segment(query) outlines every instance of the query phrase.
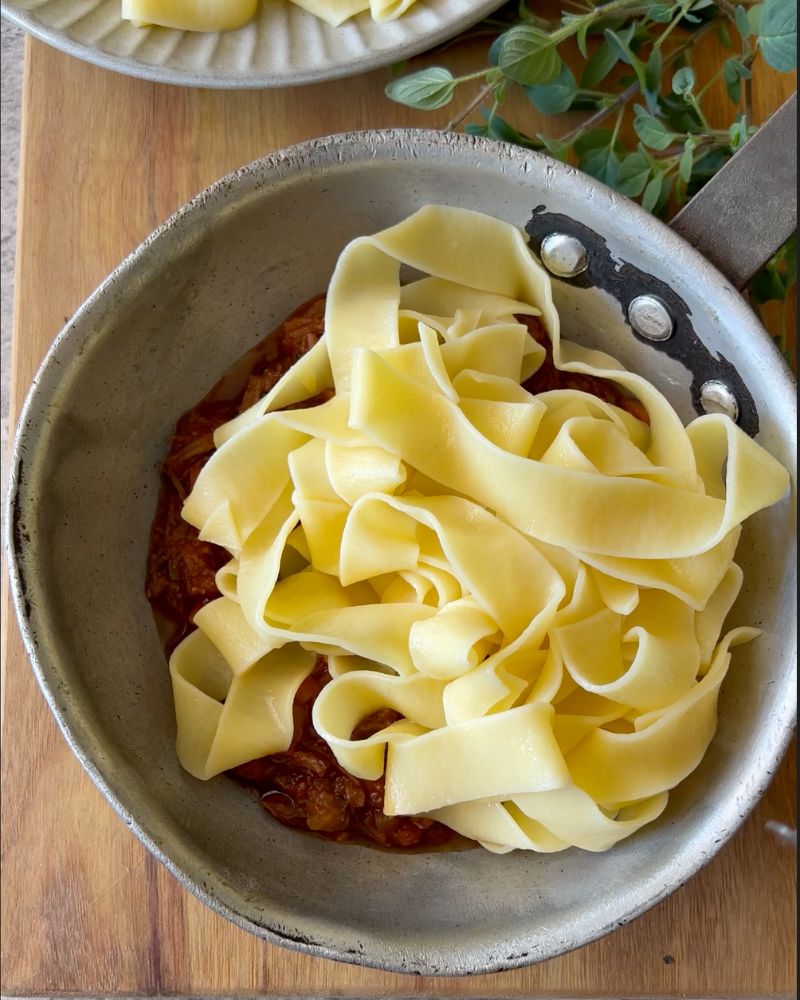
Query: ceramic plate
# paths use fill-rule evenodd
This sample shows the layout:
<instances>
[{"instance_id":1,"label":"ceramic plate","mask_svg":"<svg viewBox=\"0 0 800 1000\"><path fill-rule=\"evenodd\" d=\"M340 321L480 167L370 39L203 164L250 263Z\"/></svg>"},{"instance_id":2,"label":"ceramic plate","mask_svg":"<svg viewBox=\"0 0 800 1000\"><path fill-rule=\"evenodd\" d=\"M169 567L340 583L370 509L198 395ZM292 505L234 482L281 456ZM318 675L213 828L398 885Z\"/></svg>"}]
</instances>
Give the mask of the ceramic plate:
<instances>
[{"instance_id":1,"label":"ceramic plate","mask_svg":"<svg viewBox=\"0 0 800 1000\"><path fill-rule=\"evenodd\" d=\"M255 88L288 86L334 79L384 66L431 48L472 25L499 6L499 0L422 0L397 21L375 24L366 12L334 28L286 0L261 0L257 17L240 30L221 33L199 33L160 28L137 28L120 18L120 0L18 0L0 5L2 13L39 38L79 58L122 73L166 83L219 88Z\"/></svg>"}]
</instances>

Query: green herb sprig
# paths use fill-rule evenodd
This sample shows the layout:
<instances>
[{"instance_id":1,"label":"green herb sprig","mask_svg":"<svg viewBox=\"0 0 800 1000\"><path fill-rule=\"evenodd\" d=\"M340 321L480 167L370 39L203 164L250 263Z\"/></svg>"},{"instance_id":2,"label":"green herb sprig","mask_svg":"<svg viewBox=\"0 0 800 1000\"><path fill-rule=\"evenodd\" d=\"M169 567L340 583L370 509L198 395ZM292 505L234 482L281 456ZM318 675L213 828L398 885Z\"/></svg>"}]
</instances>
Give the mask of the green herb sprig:
<instances>
[{"instance_id":1,"label":"green herb sprig","mask_svg":"<svg viewBox=\"0 0 800 1000\"><path fill-rule=\"evenodd\" d=\"M527 5L535 0L517 0L469 33L491 39L484 67L456 78L445 66L433 66L390 81L385 93L396 102L427 111L448 106L463 89L480 81L479 93L453 115L448 127L455 128L477 113L482 121L466 123L465 131L539 150L578 167L661 216L683 204L713 176L756 130L752 121L752 66L758 58L780 72L794 71L797 61L797 9L795 0L772 0L746 5L728 0L683 0L660 2L613 0L598 5L589 0L563 0L568 9L555 21L540 17ZM578 127L559 134L555 129L529 134L500 114L501 107L515 88L541 113L550 117L572 109L588 112ZM784 299L796 281L796 239L759 273L749 288L756 306L772 299ZM729 53L700 86L693 65L697 44L714 31ZM712 128L705 110L705 99L711 87L722 79L732 108L728 127ZM565 61L565 42L577 47L583 62L576 72ZM627 114L632 122L636 144L627 143L622 126ZM782 351L788 352L787 331L778 335Z\"/></svg>"},{"instance_id":2,"label":"green herb sprig","mask_svg":"<svg viewBox=\"0 0 800 1000\"><path fill-rule=\"evenodd\" d=\"M794 343L796 332L791 324L788 304L791 296L796 295L797 281L797 234L795 233L763 268L754 276L748 287L748 294L755 309L760 315L763 325L771 332L776 343L790 367L795 368L795 354ZM763 307L772 300L780 303L777 322L773 324L767 316Z\"/></svg>"}]
</instances>

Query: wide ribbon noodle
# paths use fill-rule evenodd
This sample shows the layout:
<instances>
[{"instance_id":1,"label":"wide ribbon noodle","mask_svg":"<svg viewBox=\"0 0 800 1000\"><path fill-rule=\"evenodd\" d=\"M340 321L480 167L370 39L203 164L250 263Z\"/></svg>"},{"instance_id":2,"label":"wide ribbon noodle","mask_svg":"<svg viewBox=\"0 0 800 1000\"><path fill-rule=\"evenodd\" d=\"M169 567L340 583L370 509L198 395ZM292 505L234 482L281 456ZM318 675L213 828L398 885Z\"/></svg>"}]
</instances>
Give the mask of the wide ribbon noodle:
<instances>
[{"instance_id":1,"label":"wide ribbon noodle","mask_svg":"<svg viewBox=\"0 0 800 1000\"><path fill-rule=\"evenodd\" d=\"M188 31L213 32L236 30L251 21L257 12L258 0L121 0L121 16L138 26L155 25ZM414 4L417 0L291 0L298 6L335 27L356 15L367 11L375 22L387 22L399 17Z\"/></svg>"},{"instance_id":2,"label":"wide ribbon noodle","mask_svg":"<svg viewBox=\"0 0 800 1000\"><path fill-rule=\"evenodd\" d=\"M360 779L385 778L385 813L430 816L493 850L605 850L661 814L671 789L698 765L715 731L717 696L735 645L758 634L748 627L720 633L743 580L733 557L743 519L783 497L788 485L787 471L723 415L701 416L685 428L661 393L607 355L561 339L549 281L516 227L471 211L429 205L380 234L355 240L341 254L328 291L324 337L253 407L217 431L214 452L184 505L184 518L232 556L216 577L222 596L196 614L196 626L171 658L181 763L199 779L290 746L293 695L323 653L333 678L314 702L313 725L343 768ZM582 391L558 390L532 395L522 385L545 357L519 316L541 316L558 369L610 379L645 406L650 423ZM387 707L402 718L366 740L351 738L359 721ZM326 389L336 390L326 403L291 409ZM427 276L400 286L401 264Z\"/></svg>"}]
</instances>

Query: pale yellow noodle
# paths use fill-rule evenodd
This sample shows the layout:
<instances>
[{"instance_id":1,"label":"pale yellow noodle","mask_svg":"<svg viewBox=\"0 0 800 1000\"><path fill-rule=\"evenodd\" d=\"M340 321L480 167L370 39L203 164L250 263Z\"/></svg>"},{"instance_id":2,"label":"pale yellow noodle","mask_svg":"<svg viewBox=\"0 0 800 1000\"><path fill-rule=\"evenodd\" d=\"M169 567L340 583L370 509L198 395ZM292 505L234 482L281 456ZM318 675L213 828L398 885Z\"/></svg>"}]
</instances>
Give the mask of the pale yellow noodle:
<instances>
[{"instance_id":1,"label":"pale yellow noodle","mask_svg":"<svg viewBox=\"0 0 800 1000\"><path fill-rule=\"evenodd\" d=\"M698 765L715 730L717 697L734 645L758 634L752 629L721 630L743 580L733 558L743 519L782 498L789 483L785 470L723 415L700 417L685 428L659 391L608 356L562 341L548 279L515 227L473 212L429 205L389 230L353 241L342 253L328 289L324 338L258 403L216 432L217 447L185 504L184 515L206 539L227 548L233 558L217 575L222 596L196 615L197 630L171 656L181 762L200 779L290 745L293 696L319 653L328 656L332 678L315 700L312 723L344 768L359 778L385 777L385 812L430 815L493 850L605 850L661 814L670 790ZM542 363L544 352L516 317L539 315L551 338L557 368L613 380L647 408L649 425L586 393L566 389L532 395L521 385ZM365 741L351 738L357 723L382 707L403 718ZM283 409L334 387L331 401L297 411ZM416 268L428 276L401 289L400 265Z\"/></svg>"},{"instance_id":2,"label":"pale yellow noodle","mask_svg":"<svg viewBox=\"0 0 800 1000\"><path fill-rule=\"evenodd\" d=\"M252 20L257 10L258 0L121 0L122 17L137 26L154 25L198 32L217 32L239 29ZM417 0L290 0L296 5L334 26L338 26L355 15L367 12L375 22L387 22L398 18L414 4Z\"/></svg>"}]
</instances>

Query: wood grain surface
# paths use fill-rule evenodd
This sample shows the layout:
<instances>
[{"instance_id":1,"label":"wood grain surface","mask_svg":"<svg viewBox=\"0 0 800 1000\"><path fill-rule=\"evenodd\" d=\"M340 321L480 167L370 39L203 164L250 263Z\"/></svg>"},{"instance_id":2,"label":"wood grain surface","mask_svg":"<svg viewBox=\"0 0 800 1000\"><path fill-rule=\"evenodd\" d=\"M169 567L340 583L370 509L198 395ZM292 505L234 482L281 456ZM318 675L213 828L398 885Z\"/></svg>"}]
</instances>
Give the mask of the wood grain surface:
<instances>
[{"instance_id":1,"label":"wood grain surface","mask_svg":"<svg viewBox=\"0 0 800 1000\"><path fill-rule=\"evenodd\" d=\"M4 995L236 995L504 997L539 996L791 996L795 985L795 854L764 827L770 819L796 825L794 748L783 763L764 799L736 836L702 872L655 909L610 936L570 954L525 970L465 979L430 979L389 974L316 959L261 943L205 908L153 859L115 815L72 756L47 709L30 671L6 593L4 597L4 682L2 822L2 987ZM272 92L212 92L154 85L96 69L29 40L27 50L12 401L12 420L35 370L56 332L98 282L159 223L191 196L224 173L270 151L316 135L358 128L446 124L447 109L429 116L398 107L381 96L389 70L331 84ZM762 71L754 85L758 119L777 107L793 89L792 79ZM479 66L481 49L462 45L447 59L468 69ZM534 132L538 124L532 107L517 106Z\"/></svg>"}]
</instances>

